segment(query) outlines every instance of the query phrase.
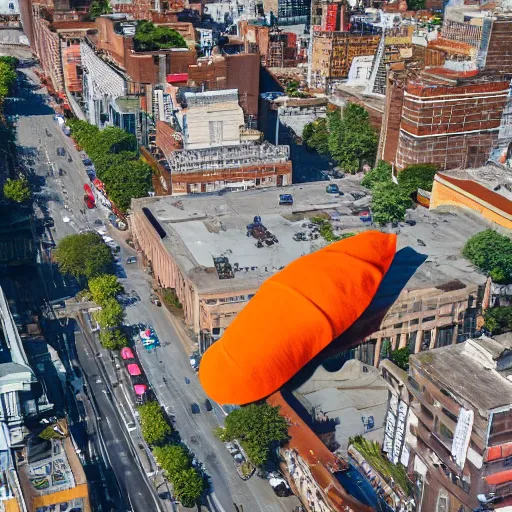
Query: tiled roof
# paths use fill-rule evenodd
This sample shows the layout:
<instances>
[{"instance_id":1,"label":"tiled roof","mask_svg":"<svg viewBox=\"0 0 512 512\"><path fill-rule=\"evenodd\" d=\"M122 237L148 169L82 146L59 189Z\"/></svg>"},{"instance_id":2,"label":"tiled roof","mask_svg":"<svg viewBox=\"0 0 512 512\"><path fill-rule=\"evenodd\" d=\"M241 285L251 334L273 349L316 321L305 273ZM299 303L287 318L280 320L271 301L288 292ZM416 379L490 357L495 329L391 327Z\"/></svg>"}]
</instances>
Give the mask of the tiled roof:
<instances>
[{"instance_id":1,"label":"tiled roof","mask_svg":"<svg viewBox=\"0 0 512 512\"><path fill-rule=\"evenodd\" d=\"M501 195L472 180L458 179L439 173L436 177L440 178L448 183L453 185L489 204L495 208L509 215L512 215L512 201Z\"/></svg>"}]
</instances>

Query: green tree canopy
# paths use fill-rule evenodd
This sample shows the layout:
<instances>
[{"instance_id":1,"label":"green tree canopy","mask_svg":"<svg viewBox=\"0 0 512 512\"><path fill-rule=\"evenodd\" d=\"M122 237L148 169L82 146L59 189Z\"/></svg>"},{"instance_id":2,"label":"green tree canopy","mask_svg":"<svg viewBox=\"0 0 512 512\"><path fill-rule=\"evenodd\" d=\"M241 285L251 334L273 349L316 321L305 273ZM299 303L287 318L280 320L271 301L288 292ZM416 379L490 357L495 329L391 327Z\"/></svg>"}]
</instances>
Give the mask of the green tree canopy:
<instances>
[{"instance_id":1,"label":"green tree canopy","mask_svg":"<svg viewBox=\"0 0 512 512\"><path fill-rule=\"evenodd\" d=\"M372 194L372 201L371 205L373 221L378 224L384 225L390 222L396 222L404 220L407 208L411 206L412 202L408 195L404 194L400 187L391 182L382 182L377 184L373 187Z\"/></svg>"},{"instance_id":2,"label":"green tree canopy","mask_svg":"<svg viewBox=\"0 0 512 512\"><path fill-rule=\"evenodd\" d=\"M118 329L112 330L101 330L99 337L101 345L108 350L119 350L124 347L128 345L128 341L125 335Z\"/></svg>"},{"instance_id":3,"label":"green tree canopy","mask_svg":"<svg viewBox=\"0 0 512 512\"><path fill-rule=\"evenodd\" d=\"M495 335L504 333L512 330L512 306L504 306L502 307L497 307L486 310L484 316L485 327Z\"/></svg>"},{"instance_id":4,"label":"green tree canopy","mask_svg":"<svg viewBox=\"0 0 512 512\"><path fill-rule=\"evenodd\" d=\"M96 313L95 317L97 321L101 328L105 329L112 328L119 326L122 322L124 313L122 306L114 299L107 299L102 305L102 309Z\"/></svg>"},{"instance_id":5,"label":"green tree canopy","mask_svg":"<svg viewBox=\"0 0 512 512\"><path fill-rule=\"evenodd\" d=\"M5 198L19 203L22 203L29 200L31 196L31 191L27 180L24 176L14 180L8 178L4 185L3 192Z\"/></svg>"},{"instance_id":6,"label":"green tree canopy","mask_svg":"<svg viewBox=\"0 0 512 512\"><path fill-rule=\"evenodd\" d=\"M152 172L150 166L141 161L128 161L123 164L110 167L103 175L103 180L110 199L114 202L117 207L123 211L125 211L129 208L132 198L146 197L152 186Z\"/></svg>"},{"instance_id":7,"label":"green tree canopy","mask_svg":"<svg viewBox=\"0 0 512 512\"><path fill-rule=\"evenodd\" d=\"M15 57L11 56L0 56L0 63L4 63L8 65L12 70L16 70L19 64L19 60Z\"/></svg>"},{"instance_id":8,"label":"green tree canopy","mask_svg":"<svg viewBox=\"0 0 512 512\"><path fill-rule=\"evenodd\" d=\"M102 274L111 273L113 269L113 257L109 248L98 233L92 232L88 232L74 235L70 235L60 240L54 252L54 257L59 266L61 272L66 273L71 275L80 281L98 276Z\"/></svg>"},{"instance_id":9,"label":"green tree canopy","mask_svg":"<svg viewBox=\"0 0 512 512\"><path fill-rule=\"evenodd\" d=\"M416 192L419 187L424 190L431 191L432 189L434 177L437 171L437 167L432 164L416 164L410 166L399 172L397 177L399 185L405 193L409 195Z\"/></svg>"},{"instance_id":10,"label":"green tree canopy","mask_svg":"<svg viewBox=\"0 0 512 512\"><path fill-rule=\"evenodd\" d=\"M391 182L392 166L388 163L382 160L380 160L376 166L363 177L361 184L368 189L372 189L376 184L386 182Z\"/></svg>"},{"instance_id":11,"label":"green tree canopy","mask_svg":"<svg viewBox=\"0 0 512 512\"><path fill-rule=\"evenodd\" d=\"M203 477L193 468L189 468L176 473L172 481L174 494L185 507L193 507L203 492L205 487Z\"/></svg>"},{"instance_id":12,"label":"green tree canopy","mask_svg":"<svg viewBox=\"0 0 512 512\"><path fill-rule=\"evenodd\" d=\"M156 26L151 22L146 20L142 20L138 22L133 42L136 51L153 51L161 49L176 48L187 48L186 42L179 32L164 26Z\"/></svg>"},{"instance_id":13,"label":"green tree canopy","mask_svg":"<svg viewBox=\"0 0 512 512\"><path fill-rule=\"evenodd\" d=\"M137 160L138 158L137 153L133 151L123 151L116 154L109 153L105 153L101 155L97 155L94 159L94 165L97 177L101 180L103 180L106 173L110 167L119 166L123 166L129 161Z\"/></svg>"},{"instance_id":14,"label":"green tree canopy","mask_svg":"<svg viewBox=\"0 0 512 512\"><path fill-rule=\"evenodd\" d=\"M408 347L405 347L391 351L389 359L400 368L407 371L409 367L409 361L410 351Z\"/></svg>"},{"instance_id":15,"label":"green tree canopy","mask_svg":"<svg viewBox=\"0 0 512 512\"><path fill-rule=\"evenodd\" d=\"M108 300L115 299L116 296L123 291L123 287L119 282L116 276L111 274L103 274L89 280L89 288L93 300L99 305L105 304Z\"/></svg>"},{"instance_id":16,"label":"green tree canopy","mask_svg":"<svg viewBox=\"0 0 512 512\"><path fill-rule=\"evenodd\" d=\"M252 404L231 412L226 418L225 423L225 427L221 434L222 439L228 441L236 439L240 442L252 463L257 466L261 466L267 462L272 444L285 441L288 437L288 426L286 420L279 413L279 408L271 406L267 404Z\"/></svg>"},{"instance_id":17,"label":"green tree canopy","mask_svg":"<svg viewBox=\"0 0 512 512\"><path fill-rule=\"evenodd\" d=\"M493 281L500 283L508 283L512 282L512 240L508 237L490 229L487 229L475 235L468 240L462 251L463 256L470 261L481 270L490 276Z\"/></svg>"},{"instance_id":18,"label":"green tree canopy","mask_svg":"<svg viewBox=\"0 0 512 512\"><path fill-rule=\"evenodd\" d=\"M161 447L155 447L153 451L155 457L158 463L165 472L168 478L172 481L178 473L191 467L192 458L188 450L185 446L181 445L168 444Z\"/></svg>"},{"instance_id":19,"label":"green tree canopy","mask_svg":"<svg viewBox=\"0 0 512 512\"><path fill-rule=\"evenodd\" d=\"M15 68L12 67L10 62L5 60L0 62L0 101L2 101L9 93L12 87L16 80L16 73Z\"/></svg>"},{"instance_id":20,"label":"green tree canopy","mask_svg":"<svg viewBox=\"0 0 512 512\"><path fill-rule=\"evenodd\" d=\"M92 0L88 10L88 18L93 20L102 15L112 13L112 8L108 0Z\"/></svg>"},{"instance_id":21,"label":"green tree canopy","mask_svg":"<svg viewBox=\"0 0 512 512\"><path fill-rule=\"evenodd\" d=\"M172 430L165 417L160 405L156 401L152 401L138 407L139 417L141 426L142 436L149 445L158 445L163 443Z\"/></svg>"},{"instance_id":22,"label":"green tree canopy","mask_svg":"<svg viewBox=\"0 0 512 512\"><path fill-rule=\"evenodd\" d=\"M329 138L328 143L331 156L335 161L343 170L354 173L360 170L364 164L372 164L375 159L377 149L378 139L377 133L370 122L368 112L362 107L354 103L348 103L341 113L339 109L329 114Z\"/></svg>"},{"instance_id":23,"label":"green tree canopy","mask_svg":"<svg viewBox=\"0 0 512 512\"><path fill-rule=\"evenodd\" d=\"M322 155L329 155L328 138L328 133L327 118L319 118L316 120L307 124L304 128L302 138L304 143L310 148Z\"/></svg>"}]
</instances>

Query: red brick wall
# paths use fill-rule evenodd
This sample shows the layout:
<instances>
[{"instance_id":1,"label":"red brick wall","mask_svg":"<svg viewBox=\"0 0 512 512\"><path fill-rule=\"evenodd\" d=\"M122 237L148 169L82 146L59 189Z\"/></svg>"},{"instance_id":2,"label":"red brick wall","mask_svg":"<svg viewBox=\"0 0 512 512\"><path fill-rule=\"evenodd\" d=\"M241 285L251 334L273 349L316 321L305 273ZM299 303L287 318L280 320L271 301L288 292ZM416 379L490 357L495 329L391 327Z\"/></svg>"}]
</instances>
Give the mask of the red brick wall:
<instances>
[{"instance_id":1,"label":"red brick wall","mask_svg":"<svg viewBox=\"0 0 512 512\"><path fill-rule=\"evenodd\" d=\"M260 70L260 56L257 54L241 54L226 57L227 67L227 88L238 89L239 93L240 104L246 115L258 115L259 76Z\"/></svg>"},{"instance_id":2,"label":"red brick wall","mask_svg":"<svg viewBox=\"0 0 512 512\"><path fill-rule=\"evenodd\" d=\"M401 129L411 134L420 136L449 133L492 129L500 126L502 114L507 101L508 82L496 82L490 84L455 87L424 87L416 85L408 85L403 103Z\"/></svg>"},{"instance_id":3,"label":"red brick wall","mask_svg":"<svg viewBox=\"0 0 512 512\"><path fill-rule=\"evenodd\" d=\"M396 153L397 153L399 137L404 88L394 81L388 80L386 91L386 100L384 117L382 125L379 155L379 159L381 159L391 163L395 162Z\"/></svg>"},{"instance_id":4,"label":"red brick wall","mask_svg":"<svg viewBox=\"0 0 512 512\"><path fill-rule=\"evenodd\" d=\"M469 168L484 166L488 159L491 148L497 143L498 131L489 132L418 138L409 135L401 130L399 136L398 149L396 156L396 164L399 169L405 168L409 165L419 163L435 163L440 169Z\"/></svg>"},{"instance_id":5,"label":"red brick wall","mask_svg":"<svg viewBox=\"0 0 512 512\"><path fill-rule=\"evenodd\" d=\"M493 23L485 65L485 70L497 73L512 73L512 20L497 20Z\"/></svg>"}]
</instances>

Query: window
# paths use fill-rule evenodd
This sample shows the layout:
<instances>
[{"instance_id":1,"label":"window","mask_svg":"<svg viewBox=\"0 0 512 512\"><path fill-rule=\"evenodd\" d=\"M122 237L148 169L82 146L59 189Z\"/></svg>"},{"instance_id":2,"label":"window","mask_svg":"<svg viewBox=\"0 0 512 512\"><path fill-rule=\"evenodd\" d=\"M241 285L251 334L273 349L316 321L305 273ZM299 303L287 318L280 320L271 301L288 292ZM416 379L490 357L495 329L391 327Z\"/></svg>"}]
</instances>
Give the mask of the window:
<instances>
[{"instance_id":1,"label":"window","mask_svg":"<svg viewBox=\"0 0 512 512\"><path fill-rule=\"evenodd\" d=\"M418 325L419 323L419 319L415 318L417 319L412 319L409 323L410 326Z\"/></svg>"},{"instance_id":2,"label":"window","mask_svg":"<svg viewBox=\"0 0 512 512\"><path fill-rule=\"evenodd\" d=\"M449 443L453 442L453 434L449 428L447 426L440 422L439 425L439 433L443 440Z\"/></svg>"},{"instance_id":3,"label":"window","mask_svg":"<svg viewBox=\"0 0 512 512\"><path fill-rule=\"evenodd\" d=\"M375 340L371 340L367 342L360 345L360 361L369 365L374 365L374 357L376 341Z\"/></svg>"},{"instance_id":4,"label":"window","mask_svg":"<svg viewBox=\"0 0 512 512\"><path fill-rule=\"evenodd\" d=\"M444 414L454 422L457 423L458 421L458 419L456 415L450 412L450 411L443 407L441 407L441 409L443 413Z\"/></svg>"},{"instance_id":5,"label":"window","mask_svg":"<svg viewBox=\"0 0 512 512\"><path fill-rule=\"evenodd\" d=\"M381 360L389 357L391 350L391 342L389 337L383 337L381 342L380 357Z\"/></svg>"},{"instance_id":6,"label":"window","mask_svg":"<svg viewBox=\"0 0 512 512\"><path fill-rule=\"evenodd\" d=\"M421 349L422 351L427 350L429 349L431 340L431 331L429 330L423 332L423 340L421 345Z\"/></svg>"},{"instance_id":7,"label":"window","mask_svg":"<svg viewBox=\"0 0 512 512\"><path fill-rule=\"evenodd\" d=\"M422 321L424 323L425 323L435 320L435 316L427 316L429 317L424 317Z\"/></svg>"},{"instance_id":8,"label":"window","mask_svg":"<svg viewBox=\"0 0 512 512\"><path fill-rule=\"evenodd\" d=\"M506 412L495 413L493 414L489 440L489 444L496 444L506 442L512 440L512 411L504 411Z\"/></svg>"},{"instance_id":9,"label":"window","mask_svg":"<svg viewBox=\"0 0 512 512\"><path fill-rule=\"evenodd\" d=\"M447 494L444 490L444 489L439 492L436 510L436 512L449 512L449 499Z\"/></svg>"},{"instance_id":10,"label":"window","mask_svg":"<svg viewBox=\"0 0 512 512\"><path fill-rule=\"evenodd\" d=\"M410 354L414 354L415 352L417 333L416 331L415 331L408 334L407 346Z\"/></svg>"},{"instance_id":11,"label":"window","mask_svg":"<svg viewBox=\"0 0 512 512\"><path fill-rule=\"evenodd\" d=\"M408 380L408 381L412 388L416 390L416 391L420 391L420 386L417 381L416 381L411 377L409 375Z\"/></svg>"},{"instance_id":12,"label":"window","mask_svg":"<svg viewBox=\"0 0 512 512\"><path fill-rule=\"evenodd\" d=\"M438 333L437 334L437 339L435 345L436 348L444 347L450 345L451 345L453 337L453 329L454 328L450 327L449 328L439 329Z\"/></svg>"}]
</instances>

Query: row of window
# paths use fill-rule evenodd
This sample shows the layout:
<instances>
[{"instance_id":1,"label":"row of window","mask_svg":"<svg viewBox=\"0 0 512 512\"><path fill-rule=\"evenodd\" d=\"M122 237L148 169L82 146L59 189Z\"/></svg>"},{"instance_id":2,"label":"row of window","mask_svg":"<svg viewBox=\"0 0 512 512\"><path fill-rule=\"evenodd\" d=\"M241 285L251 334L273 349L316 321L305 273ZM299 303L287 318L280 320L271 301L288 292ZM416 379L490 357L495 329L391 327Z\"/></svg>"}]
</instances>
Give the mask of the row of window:
<instances>
[{"instance_id":1,"label":"row of window","mask_svg":"<svg viewBox=\"0 0 512 512\"><path fill-rule=\"evenodd\" d=\"M243 295L227 297L223 297L214 299L205 299L205 301L204 301L206 305L215 305L225 303L231 303L244 302L250 300L253 296L254 298L254 294L249 294L247 295Z\"/></svg>"}]
</instances>

